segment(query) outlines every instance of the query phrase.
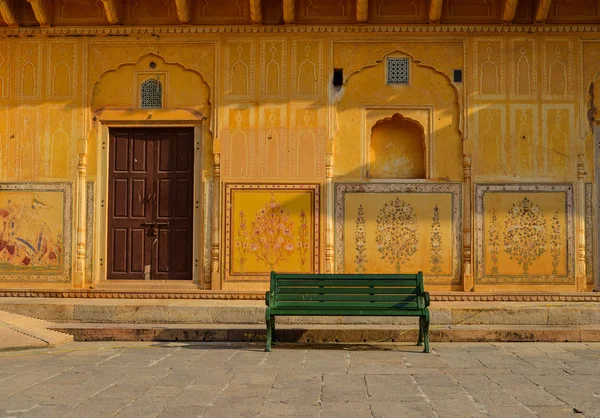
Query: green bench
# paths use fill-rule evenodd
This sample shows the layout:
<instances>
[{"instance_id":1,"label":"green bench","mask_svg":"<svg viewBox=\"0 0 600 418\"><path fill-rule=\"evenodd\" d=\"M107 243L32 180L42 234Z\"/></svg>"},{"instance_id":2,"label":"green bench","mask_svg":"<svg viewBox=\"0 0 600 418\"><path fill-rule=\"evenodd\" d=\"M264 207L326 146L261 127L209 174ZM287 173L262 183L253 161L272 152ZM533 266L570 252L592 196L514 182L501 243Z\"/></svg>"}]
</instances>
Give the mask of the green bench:
<instances>
[{"instance_id":1,"label":"green bench","mask_svg":"<svg viewBox=\"0 0 600 418\"><path fill-rule=\"evenodd\" d=\"M425 292L422 271L415 274L283 274L271 272L270 281L270 290L266 294L266 320L267 332L266 351L270 351L275 331L275 317L284 315L293 316L412 316L419 317L419 332L418 345L425 345L424 352L429 352L429 328L430 316L428 307L430 303L429 293Z\"/></svg>"}]
</instances>

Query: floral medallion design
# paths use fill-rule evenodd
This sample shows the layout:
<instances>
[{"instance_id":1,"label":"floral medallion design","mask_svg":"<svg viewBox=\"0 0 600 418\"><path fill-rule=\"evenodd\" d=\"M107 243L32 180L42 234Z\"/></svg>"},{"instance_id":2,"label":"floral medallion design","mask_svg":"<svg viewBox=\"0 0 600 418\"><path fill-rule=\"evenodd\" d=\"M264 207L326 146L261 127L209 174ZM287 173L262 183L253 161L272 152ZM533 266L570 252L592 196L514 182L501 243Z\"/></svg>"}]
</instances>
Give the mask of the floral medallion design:
<instances>
[{"instance_id":1,"label":"floral medallion design","mask_svg":"<svg viewBox=\"0 0 600 418\"><path fill-rule=\"evenodd\" d=\"M335 272L340 273L408 273L422 271L428 284L458 284L461 280L461 262L462 240L461 209L462 189L461 184L451 183L337 183L334 188L335 202Z\"/></svg>"},{"instance_id":2,"label":"floral medallion design","mask_svg":"<svg viewBox=\"0 0 600 418\"><path fill-rule=\"evenodd\" d=\"M475 234L476 266L477 264L476 279L478 283L485 284L529 283L533 284L560 283L565 284L574 283L574 242L573 223L574 209L572 184L478 184L476 188Z\"/></svg>"},{"instance_id":3,"label":"floral medallion design","mask_svg":"<svg viewBox=\"0 0 600 418\"><path fill-rule=\"evenodd\" d=\"M226 271L226 280L249 280L266 279L271 271L306 273L318 272L319 219L318 212L318 185L226 184L226 201L225 248L228 267Z\"/></svg>"}]
</instances>

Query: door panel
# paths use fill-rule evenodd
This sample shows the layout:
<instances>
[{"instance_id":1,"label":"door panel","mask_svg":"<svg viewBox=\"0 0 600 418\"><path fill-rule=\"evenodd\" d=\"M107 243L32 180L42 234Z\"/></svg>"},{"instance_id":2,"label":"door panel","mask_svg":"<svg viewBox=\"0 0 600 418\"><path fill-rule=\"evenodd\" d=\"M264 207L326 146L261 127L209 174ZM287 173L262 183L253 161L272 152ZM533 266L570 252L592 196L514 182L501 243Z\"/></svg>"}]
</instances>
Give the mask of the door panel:
<instances>
[{"instance_id":1,"label":"door panel","mask_svg":"<svg viewBox=\"0 0 600 418\"><path fill-rule=\"evenodd\" d=\"M192 279L192 241L193 213L192 209L193 183L193 158L194 146L192 129L119 129L110 131L110 149L108 243L108 279Z\"/></svg>"}]
</instances>

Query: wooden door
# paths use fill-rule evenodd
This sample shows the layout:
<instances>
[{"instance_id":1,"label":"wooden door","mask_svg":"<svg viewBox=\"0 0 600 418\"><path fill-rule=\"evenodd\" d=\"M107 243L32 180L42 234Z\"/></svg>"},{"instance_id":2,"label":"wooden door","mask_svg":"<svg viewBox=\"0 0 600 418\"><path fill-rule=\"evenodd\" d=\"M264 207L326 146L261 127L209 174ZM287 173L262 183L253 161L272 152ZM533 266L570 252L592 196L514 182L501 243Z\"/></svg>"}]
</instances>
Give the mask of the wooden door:
<instances>
[{"instance_id":1,"label":"wooden door","mask_svg":"<svg viewBox=\"0 0 600 418\"><path fill-rule=\"evenodd\" d=\"M108 279L192 279L193 182L194 150L192 129L158 129L116 129L110 131L108 222Z\"/></svg>"}]
</instances>

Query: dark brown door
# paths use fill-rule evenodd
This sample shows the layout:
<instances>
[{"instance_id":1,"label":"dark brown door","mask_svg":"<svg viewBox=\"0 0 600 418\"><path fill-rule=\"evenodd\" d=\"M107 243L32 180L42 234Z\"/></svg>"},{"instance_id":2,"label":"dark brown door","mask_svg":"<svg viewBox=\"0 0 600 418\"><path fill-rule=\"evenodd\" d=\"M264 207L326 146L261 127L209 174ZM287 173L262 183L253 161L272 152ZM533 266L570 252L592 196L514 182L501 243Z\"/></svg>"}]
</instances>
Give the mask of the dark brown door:
<instances>
[{"instance_id":1,"label":"dark brown door","mask_svg":"<svg viewBox=\"0 0 600 418\"><path fill-rule=\"evenodd\" d=\"M158 129L116 129L110 131L108 246L108 279L192 279L192 268L193 186L193 129Z\"/></svg>"}]
</instances>

